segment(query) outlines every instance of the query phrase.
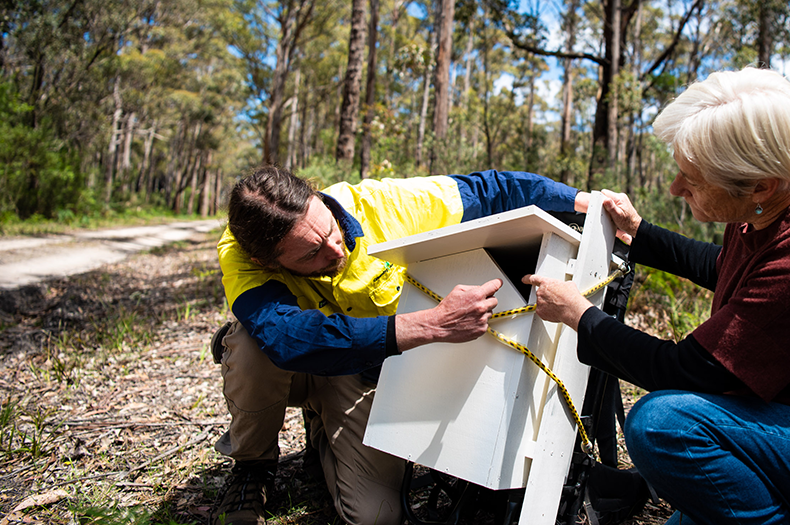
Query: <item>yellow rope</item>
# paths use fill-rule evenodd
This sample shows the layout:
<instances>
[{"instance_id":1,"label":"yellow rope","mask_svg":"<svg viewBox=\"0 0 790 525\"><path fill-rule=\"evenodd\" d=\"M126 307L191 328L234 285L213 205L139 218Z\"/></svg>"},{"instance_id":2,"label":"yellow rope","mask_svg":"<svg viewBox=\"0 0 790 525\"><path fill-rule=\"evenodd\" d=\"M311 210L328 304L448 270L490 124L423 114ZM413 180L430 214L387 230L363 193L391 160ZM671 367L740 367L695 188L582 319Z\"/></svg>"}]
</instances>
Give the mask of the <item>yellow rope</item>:
<instances>
[{"instance_id":1,"label":"yellow rope","mask_svg":"<svg viewBox=\"0 0 790 525\"><path fill-rule=\"evenodd\" d=\"M571 413L578 427L582 441L582 450L588 454L592 453L593 448L577 410L566 387L559 377L533 353L524 345L506 337L489 326L486 331L502 343L521 352L534 363L555 382ZM607 278L581 294L587 297L604 288L614 280L626 273L627 269L625 265L621 265ZM535 304L492 314L491 320L515 316L533 312L536 308ZM428 288L407 273L406 280L411 284L439 303L443 298Z\"/></svg>"}]
</instances>

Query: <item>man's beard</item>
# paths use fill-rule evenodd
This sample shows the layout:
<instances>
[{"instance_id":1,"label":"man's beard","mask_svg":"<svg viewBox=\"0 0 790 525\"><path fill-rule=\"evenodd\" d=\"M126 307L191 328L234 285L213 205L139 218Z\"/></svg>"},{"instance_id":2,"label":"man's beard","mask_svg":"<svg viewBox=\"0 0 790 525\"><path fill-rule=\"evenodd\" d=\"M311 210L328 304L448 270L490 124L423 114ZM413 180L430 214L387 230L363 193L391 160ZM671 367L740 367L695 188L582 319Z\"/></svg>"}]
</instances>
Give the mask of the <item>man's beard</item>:
<instances>
[{"instance_id":1,"label":"man's beard","mask_svg":"<svg viewBox=\"0 0 790 525\"><path fill-rule=\"evenodd\" d=\"M341 273L345 269L347 262L347 257L345 254L342 258L338 259L328 266L318 271L310 273L302 273L291 271L292 274L300 277L311 278L330 277L334 277Z\"/></svg>"}]
</instances>

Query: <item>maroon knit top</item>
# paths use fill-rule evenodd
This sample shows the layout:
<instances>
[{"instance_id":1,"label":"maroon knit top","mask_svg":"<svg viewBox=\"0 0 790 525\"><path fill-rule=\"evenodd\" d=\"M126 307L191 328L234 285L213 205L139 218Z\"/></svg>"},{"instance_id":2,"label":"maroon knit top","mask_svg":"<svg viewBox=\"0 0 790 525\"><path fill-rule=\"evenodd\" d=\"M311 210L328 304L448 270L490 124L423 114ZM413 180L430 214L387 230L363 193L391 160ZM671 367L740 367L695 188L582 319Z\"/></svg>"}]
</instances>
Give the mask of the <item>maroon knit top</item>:
<instances>
[{"instance_id":1,"label":"maroon knit top","mask_svg":"<svg viewBox=\"0 0 790 525\"><path fill-rule=\"evenodd\" d=\"M718 277L709 320L701 324L693 333L693 337L724 366L765 401L790 402L790 209L768 227L760 231L750 230L746 224L730 224L726 227L723 247L716 264Z\"/></svg>"}]
</instances>

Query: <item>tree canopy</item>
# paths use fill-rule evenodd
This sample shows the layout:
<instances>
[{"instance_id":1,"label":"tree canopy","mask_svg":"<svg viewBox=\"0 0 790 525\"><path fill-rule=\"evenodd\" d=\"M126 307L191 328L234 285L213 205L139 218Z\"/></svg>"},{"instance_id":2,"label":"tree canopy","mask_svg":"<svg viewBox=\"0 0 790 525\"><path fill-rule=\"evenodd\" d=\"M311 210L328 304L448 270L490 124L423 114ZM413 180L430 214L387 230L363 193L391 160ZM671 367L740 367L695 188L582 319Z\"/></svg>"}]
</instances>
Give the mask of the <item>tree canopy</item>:
<instances>
[{"instance_id":1,"label":"tree canopy","mask_svg":"<svg viewBox=\"0 0 790 525\"><path fill-rule=\"evenodd\" d=\"M188 0L158 1L36 0L0 3L0 220L33 217L71 217L131 206L157 206L188 214L214 214L222 205L223 190L245 170L261 162L275 162L327 183L370 177L403 177L446 172L461 173L490 167L538 172L587 190L608 187L638 194L664 191L674 170L668 150L650 135L650 124L658 109L690 83L718 69L783 66L790 39L787 2L730 0L564 0L554 3L512 0L345 0ZM664 220L680 222L686 218L682 203L660 204Z\"/></svg>"}]
</instances>

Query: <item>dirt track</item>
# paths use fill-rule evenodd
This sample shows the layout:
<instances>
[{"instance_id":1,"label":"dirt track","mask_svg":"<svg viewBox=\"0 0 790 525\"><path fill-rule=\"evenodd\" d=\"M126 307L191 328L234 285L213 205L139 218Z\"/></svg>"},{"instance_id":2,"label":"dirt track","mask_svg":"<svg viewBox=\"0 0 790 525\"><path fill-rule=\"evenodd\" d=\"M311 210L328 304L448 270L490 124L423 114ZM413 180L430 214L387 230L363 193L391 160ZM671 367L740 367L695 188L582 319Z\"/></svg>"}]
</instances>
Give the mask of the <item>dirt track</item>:
<instances>
[{"instance_id":1,"label":"dirt track","mask_svg":"<svg viewBox=\"0 0 790 525\"><path fill-rule=\"evenodd\" d=\"M11 289L49 279L82 273L99 267L104 264L119 262L134 253L171 243L190 239L199 234L220 228L221 224L216 218L202 221L178 222L160 225L92 231L82 231L65 235L52 235L37 237L0 238L0 289Z\"/></svg>"}]
</instances>

